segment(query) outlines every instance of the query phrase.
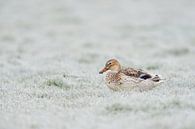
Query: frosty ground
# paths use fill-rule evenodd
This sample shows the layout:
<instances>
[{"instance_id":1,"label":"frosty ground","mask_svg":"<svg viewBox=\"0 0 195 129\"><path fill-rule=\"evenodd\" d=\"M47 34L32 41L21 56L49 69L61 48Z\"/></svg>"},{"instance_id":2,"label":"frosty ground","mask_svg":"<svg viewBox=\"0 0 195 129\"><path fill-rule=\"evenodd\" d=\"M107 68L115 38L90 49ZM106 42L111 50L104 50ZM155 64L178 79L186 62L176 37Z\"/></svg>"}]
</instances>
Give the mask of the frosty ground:
<instances>
[{"instance_id":1,"label":"frosty ground","mask_svg":"<svg viewBox=\"0 0 195 129\"><path fill-rule=\"evenodd\" d=\"M195 4L194 0L102 0L5 0L0 0L0 129L158 129L195 129L195 62L194 60L195 55ZM126 66L141 68L150 72L160 74L166 79L165 83L150 91L144 92L112 92L105 85L103 80L104 76L98 74L99 70L103 67L106 61L111 58L117 58L120 62Z\"/></svg>"}]
</instances>

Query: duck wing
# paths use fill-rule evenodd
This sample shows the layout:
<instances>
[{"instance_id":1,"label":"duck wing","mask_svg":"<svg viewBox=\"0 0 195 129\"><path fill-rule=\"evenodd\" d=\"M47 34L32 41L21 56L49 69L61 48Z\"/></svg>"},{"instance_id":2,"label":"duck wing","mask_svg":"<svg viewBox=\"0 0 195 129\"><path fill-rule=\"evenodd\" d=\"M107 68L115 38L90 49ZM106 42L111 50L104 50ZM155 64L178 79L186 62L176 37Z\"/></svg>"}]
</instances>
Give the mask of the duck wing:
<instances>
[{"instance_id":1,"label":"duck wing","mask_svg":"<svg viewBox=\"0 0 195 129\"><path fill-rule=\"evenodd\" d=\"M152 78L152 75L149 74L140 69L128 68L124 68L126 69L122 69L121 72L128 76L134 77L146 80L147 79Z\"/></svg>"}]
</instances>

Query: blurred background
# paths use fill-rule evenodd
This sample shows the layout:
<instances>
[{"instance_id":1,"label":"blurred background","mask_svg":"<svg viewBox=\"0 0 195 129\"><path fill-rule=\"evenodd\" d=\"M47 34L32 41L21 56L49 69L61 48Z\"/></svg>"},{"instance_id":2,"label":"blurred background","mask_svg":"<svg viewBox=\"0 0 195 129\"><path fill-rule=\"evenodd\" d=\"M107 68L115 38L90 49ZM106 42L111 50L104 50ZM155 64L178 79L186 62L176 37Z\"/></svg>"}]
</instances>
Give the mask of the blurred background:
<instances>
[{"instance_id":1,"label":"blurred background","mask_svg":"<svg viewBox=\"0 0 195 129\"><path fill-rule=\"evenodd\" d=\"M70 129L79 128L92 129L101 128L112 129L116 128L131 129L144 129L148 128L153 129L160 128L165 129L169 128L182 129L194 129L195 111L195 89L194 72L195 64L194 60L195 44L195 0L76 0L0 0L0 112L0 129L50 129L55 128ZM140 68L155 73L160 74L167 79L166 83L162 86L145 93L138 93L134 92L126 93L111 92L105 85L103 80L104 76L98 75L98 71L104 66L106 61L111 58L117 58L123 65Z\"/></svg>"}]
</instances>

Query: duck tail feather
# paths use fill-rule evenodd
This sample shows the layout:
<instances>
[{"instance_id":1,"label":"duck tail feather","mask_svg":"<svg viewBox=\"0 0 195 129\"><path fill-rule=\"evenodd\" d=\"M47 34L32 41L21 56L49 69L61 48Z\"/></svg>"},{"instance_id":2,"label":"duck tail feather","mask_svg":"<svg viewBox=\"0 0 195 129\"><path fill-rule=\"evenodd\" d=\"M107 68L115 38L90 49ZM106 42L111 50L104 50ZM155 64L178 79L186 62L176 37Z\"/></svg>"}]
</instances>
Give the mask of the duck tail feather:
<instances>
[{"instance_id":1,"label":"duck tail feather","mask_svg":"<svg viewBox=\"0 0 195 129\"><path fill-rule=\"evenodd\" d=\"M164 80L166 79L162 79L157 75L156 75L151 79L155 82L159 82Z\"/></svg>"}]
</instances>

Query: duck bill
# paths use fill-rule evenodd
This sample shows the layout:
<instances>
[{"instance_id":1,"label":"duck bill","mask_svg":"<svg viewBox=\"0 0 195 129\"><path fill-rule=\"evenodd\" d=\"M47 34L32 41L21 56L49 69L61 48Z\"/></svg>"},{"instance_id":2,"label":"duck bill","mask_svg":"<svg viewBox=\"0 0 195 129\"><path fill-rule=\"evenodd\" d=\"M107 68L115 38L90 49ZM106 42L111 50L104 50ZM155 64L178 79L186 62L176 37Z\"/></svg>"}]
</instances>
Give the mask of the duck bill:
<instances>
[{"instance_id":1,"label":"duck bill","mask_svg":"<svg viewBox=\"0 0 195 129\"><path fill-rule=\"evenodd\" d=\"M99 73L100 74L102 74L108 70L106 67L102 69Z\"/></svg>"}]
</instances>

